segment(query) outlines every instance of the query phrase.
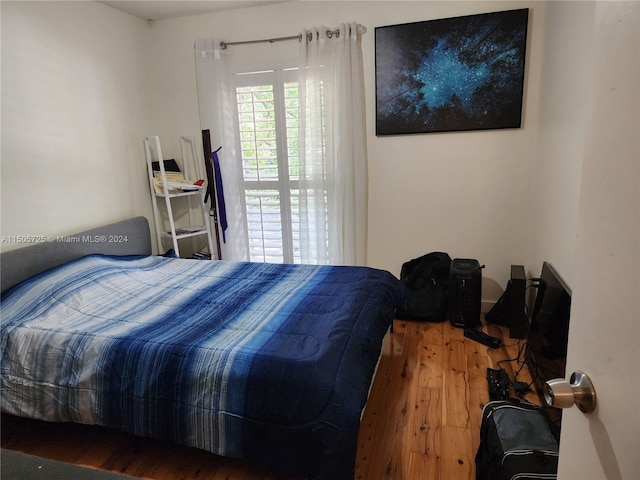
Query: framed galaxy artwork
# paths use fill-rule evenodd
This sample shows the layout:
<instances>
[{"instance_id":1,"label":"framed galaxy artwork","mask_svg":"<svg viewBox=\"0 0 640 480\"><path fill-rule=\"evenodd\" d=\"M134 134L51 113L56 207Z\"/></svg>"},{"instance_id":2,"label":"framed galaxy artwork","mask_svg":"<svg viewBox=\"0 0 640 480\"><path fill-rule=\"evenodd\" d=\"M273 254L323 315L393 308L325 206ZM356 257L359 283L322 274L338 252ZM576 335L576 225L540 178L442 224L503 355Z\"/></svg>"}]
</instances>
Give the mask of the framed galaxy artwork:
<instances>
[{"instance_id":1,"label":"framed galaxy artwork","mask_svg":"<svg viewBox=\"0 0 640 480\"><path fill-rule=\"evenodd\" d=\"M527 37L528 8L508 11L380 27L375 28L376 106L376 135L382 135L513 128L521 126L526 41Z\"/></svg>"}]
</instances>

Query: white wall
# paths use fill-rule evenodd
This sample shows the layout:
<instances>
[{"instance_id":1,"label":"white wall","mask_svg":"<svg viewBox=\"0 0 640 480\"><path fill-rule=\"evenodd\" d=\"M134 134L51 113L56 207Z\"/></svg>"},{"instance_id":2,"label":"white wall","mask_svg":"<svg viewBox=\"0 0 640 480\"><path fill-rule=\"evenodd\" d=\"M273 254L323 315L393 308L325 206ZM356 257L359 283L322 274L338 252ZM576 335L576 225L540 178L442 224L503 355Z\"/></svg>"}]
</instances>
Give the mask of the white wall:
<instances>
[{"instance_id":1,"label":"white wall","mask_svg":"<svg viewBox=\"0 0 640 480\"><path fill-rule=\"evenodd\" d=\"M570 286L573 282L574 256L578 226L578 214L585 135L590 98L591 81L594 64L593 18L595 2L550 2L546 8L539 102L537 139L532 178L533 182L531 208L531 218L528 263L530 276L539 276L542 261L549 261Z\"/></svg>"},{"instance_id":2,"label":"white wall","mask_svg":"<svg viewBox=\"0 0 640 480\"><path fill-rule=\"evenodd\" d=\"M154 132L166 139L163 149L174 148L168 143L182 134L197 134L200 129L194 71L193 45L195 38L212 37L227 41L235 41L295 35L303 28L321 24L333 27L343 21L357 21L369 29L363 39L369 161L369 213L368 264L399 274L402 262L431 251L446 251L453 257L476 258L487 266L484 272L484 297L497 300L508 278L510 264L522 264L526 261L529 203L537 123L538 91L545 4L537 2L336 2L312 1L286 3L155 22L152 27L153 60L151 64ZM374 29L379 26L526 7L531 8L523 123L522 129L379 137L375 137L375 102ZM295 57L299 45L295 42L231 47L236 64L264 64Z\"/></svg>"},{"instance_id":3,"label":"white wall","mask_svg":"<svg viewBox=\"0 0 640 480\"><path fill-rule=\"evenodd\" d=\"M67 233L136 214L151 215L140 139L148 135L161 135L165 156L177 155L179 135L200 135L193 48L196 38L214 37L228 41L295 35L304 27L322 24L332 26L344 21L357 21L369 28L363 39L369 161L369 219L368 264L399 273L402 262L433 250L447 251L452 257L473 257L485 264L483 298L495 301L507 282L510 264L523 264L535 275L544 259L551 260L570 281L576 226L581 156L579 135L583 125L580 74L589 65L588 39L572 9L577 2L473 1L291 2L154 22L150 27L144 21L94 2L2 2L2 235ZM374 29L378 26L526 7L530 8L523 124L522 129L375 137ZM295 58L298 45L294 42L231 47L237 65L260 65ZM545 13L552 4L561 9L558 16ZM545 209L537 209L544 188ZM554 213L557 204L565 205L565 211ZM3 250L20 245L2 244Z\"/></svg>"},{"instance_id":4,"label":"white wall","mask_svg":"<svg viewBox=\"0 0 640 480\"><path fill-rule=\"evenodd\" d=\"M148 190L139 134L146 122L143 71L145 38L149 30L145 22L94 2L1 2L2 73L1 220L4 250L25 246L11 241L11 236L24 235L46 236L73 232L135 215L150 213Z\"/></svg>"}]
</instances>

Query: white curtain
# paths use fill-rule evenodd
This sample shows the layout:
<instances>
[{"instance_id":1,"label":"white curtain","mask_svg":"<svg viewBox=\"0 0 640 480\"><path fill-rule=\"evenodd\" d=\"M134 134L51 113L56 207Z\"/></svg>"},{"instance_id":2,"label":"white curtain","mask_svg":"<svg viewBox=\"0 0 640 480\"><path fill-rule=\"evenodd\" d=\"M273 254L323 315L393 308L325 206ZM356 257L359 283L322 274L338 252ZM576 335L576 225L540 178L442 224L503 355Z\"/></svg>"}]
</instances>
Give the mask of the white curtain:
<instances>
[{"instance_id":1,"label":"white curtain","mask_svg":"<svg viewBox=\"0 0 640 480\"><path fill-rule=\"evenodd\" d=\"M353 265L364 265L366 261L367 209L367 163L364 94L361 43L362 28L355 23L339 25L337 34L323 26L302 31L299 64L300 126L301 130L300 161L300 240L303 263L323 263Z\"/></svg>"},{"instance_id":2,"label":"white curtain","mask_svg":"<svg viewBox=\"0 0 640 480\"><path fill-rule=\"evenodd\" d=\"M364 85L361 46L362 27L354 23L339 25L338 34L323 26L303 31L299 59L300 133L300 237L301 259L303 263L324 264L364 265L366 261L367 209L367 159L365 130ZM211 132L212 148L223 147L219 154L223 178L228 221L227 242L222 245L222 257L227 260L248 260L248 255L244 214L242 210L240 172L237 158L234 119L235 100L231 86L230 53L219 48L220 42L212 39L196 41L195 57L201 126Z\"/></svg>"},{"instance_id":3,"label":"white curtain","mask_svg":"<svg viewBox=\"0 0 640 480\"><path fill-rule=\"evenodd\" d=\"M224 260L248 260L248 255L244 217L240 199L243 194L240 189L239 172L236 154L236 145L234 121L234 110L235 106L231 82L229 53L219 48L220 42L212 39L197 40L195 47L196 78L200 110L200 118L202 129L210 129L212 149L223 148L218 153L223 181L228 225L226 232L226 242L222 243L222 233L220 231L222 256Z\"/></svg>"}]
</instances>

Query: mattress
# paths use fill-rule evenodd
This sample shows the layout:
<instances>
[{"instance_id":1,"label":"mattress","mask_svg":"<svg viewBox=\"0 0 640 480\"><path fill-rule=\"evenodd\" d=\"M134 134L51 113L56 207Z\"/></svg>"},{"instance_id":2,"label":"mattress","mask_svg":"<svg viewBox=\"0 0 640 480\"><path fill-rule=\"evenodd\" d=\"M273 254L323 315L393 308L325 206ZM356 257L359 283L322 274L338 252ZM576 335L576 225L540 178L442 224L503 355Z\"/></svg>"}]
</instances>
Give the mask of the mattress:
<instances>
[{"instance_id":1,"label":"mattress","mask_svg":"<svg viewBox=\"0 0 640 480\"><path fill-rule=\"evenodd\" d=\"M121 429L133 434L165 440L263 464L285 475L322 479L352 478L359 423L384 335L390 325L394 309L406 294L400 282L388 272L364 267L319 266L188 260L150 256L117 256L90 255L40 274L10 289L2 298L2 324L0 328L2 410L7 413L44 420L94 424Z\"/></svg>"}]
</instances>

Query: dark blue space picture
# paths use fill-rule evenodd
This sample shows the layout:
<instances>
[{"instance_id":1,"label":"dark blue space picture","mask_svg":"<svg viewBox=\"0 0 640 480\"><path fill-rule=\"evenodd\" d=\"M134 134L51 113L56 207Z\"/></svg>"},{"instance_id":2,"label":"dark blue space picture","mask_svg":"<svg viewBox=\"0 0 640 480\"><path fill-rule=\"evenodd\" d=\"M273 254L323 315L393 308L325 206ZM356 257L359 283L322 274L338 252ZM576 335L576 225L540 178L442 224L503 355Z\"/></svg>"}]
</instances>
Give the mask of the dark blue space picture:
<instances>
[{"instance_id":1,"label":"dark blue space picture","mask_svg":"<svg viewBox=\"0 0 640 480\"><path fill-rule=\"evenodd\" d=\"M511 128L519 128L521 124L525 56L528 16L528 9L515 10L381 27L375 28L376 94L376 135L382 135Z\"/></svg>"}]
</instances>

